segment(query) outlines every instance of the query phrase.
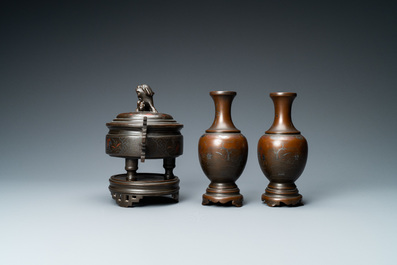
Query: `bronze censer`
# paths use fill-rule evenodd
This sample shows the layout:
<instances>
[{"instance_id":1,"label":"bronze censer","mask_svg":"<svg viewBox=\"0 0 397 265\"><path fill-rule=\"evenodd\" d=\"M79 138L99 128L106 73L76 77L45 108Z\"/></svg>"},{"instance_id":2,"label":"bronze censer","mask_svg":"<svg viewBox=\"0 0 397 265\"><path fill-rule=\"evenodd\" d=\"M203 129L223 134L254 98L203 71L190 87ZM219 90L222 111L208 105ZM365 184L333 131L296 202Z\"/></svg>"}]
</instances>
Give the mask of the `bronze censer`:
<instances>
[{"instance_id":1,"label":"bronze censer","mask_svg":"<svg viewBox=\"0 0 397 265\"><path fill-rule=\"evenodd\" d=\"M112 122L105 124L109 129L106 139L106 153L111 156L125 158L125 167L126 173L111 176L109 180L110 184L109 189L113 198L119 206L127 207L139 202L143 197L152 196L159 196L170 195L177 203L179 195L179 178L173 174L176 157L182 155L183 151L183 137L180 132L183 126L175 121L171 115L158 112L153 104L153 97L154 93L148 85L142 84L135 89L138 97L137 108L135 112L123 113L119 114ZM139 158L143 163L147 159L163 159L164 174L156 173L137 173Z\"/></svg>"}]
</instances>

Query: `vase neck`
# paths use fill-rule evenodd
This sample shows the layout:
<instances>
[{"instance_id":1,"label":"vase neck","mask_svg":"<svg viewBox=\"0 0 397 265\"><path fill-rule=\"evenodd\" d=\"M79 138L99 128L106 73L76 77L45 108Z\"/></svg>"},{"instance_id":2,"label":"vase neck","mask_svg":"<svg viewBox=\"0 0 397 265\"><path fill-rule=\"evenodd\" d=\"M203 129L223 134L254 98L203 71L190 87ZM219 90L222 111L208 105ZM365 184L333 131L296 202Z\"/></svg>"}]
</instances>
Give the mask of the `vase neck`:
<instances>
[{"instance_id":1,"label":"vase neck","mask_svg":"<svg viewBox=\"0 0 397 265\"><path fill-rule=\"evenodd\" d=\"M232 121L231 114L231 108L232 102L237 92L231 91L211 91L210 94L214 101L215 107L215 117L212 126L205 132L210 133L224 132L237 133L241 132L234 125Z\"/></svg>"},{"instance_id":2,"label":"vase neck","mask_svg":"<svg viewBox=\"0 0 397 265\"><path fill-rule=\"evenodd\" d=\"M271 134L300 134L300 131L295 128L292 122L291 116L291 112L292 104L296 96L296 93L286 92L278 92L272 93L270 95L273 101L275 110L275 114L274 121L270 129L265 132Z\"/></svg>"}]
</instances>

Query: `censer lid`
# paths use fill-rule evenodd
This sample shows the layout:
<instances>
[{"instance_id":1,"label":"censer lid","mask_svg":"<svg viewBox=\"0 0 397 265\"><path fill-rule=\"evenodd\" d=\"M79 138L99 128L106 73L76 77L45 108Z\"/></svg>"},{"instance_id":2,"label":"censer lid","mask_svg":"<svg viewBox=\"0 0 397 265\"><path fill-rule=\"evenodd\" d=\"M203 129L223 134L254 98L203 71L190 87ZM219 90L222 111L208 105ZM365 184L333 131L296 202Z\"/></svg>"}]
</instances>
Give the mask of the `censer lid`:
<instances>
[{"instance_id":1,"label":"censer lid","mask_svg":"<svg viewBox=\"0 0 397 265\"><path fill-rule=\"evenodd\" d=\"M184 126L176 122L171 115L163 113L159 113L153 104L153 97L154 93L148 85L142 84L137 87L136 91L138 98L137 107L135 112L122 113L118 115L112 122L105 124L110 128L120 127L127 128L141 128L144 124L149 127L162 127L174 130L179 130Z\"/></svg>"}]
</instances>

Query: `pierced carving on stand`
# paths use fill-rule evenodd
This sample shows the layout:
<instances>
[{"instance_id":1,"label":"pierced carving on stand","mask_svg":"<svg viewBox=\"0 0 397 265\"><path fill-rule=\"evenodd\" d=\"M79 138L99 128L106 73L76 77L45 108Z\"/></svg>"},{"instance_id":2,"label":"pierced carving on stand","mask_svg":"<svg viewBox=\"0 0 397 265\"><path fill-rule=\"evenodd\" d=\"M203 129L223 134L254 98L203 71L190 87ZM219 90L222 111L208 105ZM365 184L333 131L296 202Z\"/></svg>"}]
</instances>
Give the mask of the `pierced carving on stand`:
<instances>
[{"instance_id":1,"label":"pierced carving on stand","mask_svg":"<svg viewBox=\"0 0 397 265\"><path fill-rule=\"evenodd\" d=\"M153 97L154 93L148 85L143 84L138 86L135 90L138 98L136 112L121 113L111 122L106 124L110 131L106 136L106 153L111 156L125 158L125 167L126 173L111 176L109 189L113 198L119 206L126 207L132 206L145 197L160 196L165 196L170 195L177 203L179 198L179 178L173 174L176 157L182 155L183 151L183 137L180 132L183 126L175 121L171 115L158 112L153 103ZM139 158L143 163L148 159L163 159L164 174L156 173L137 173ZM162 148L158 147L160 143Z\"/></svg>"}]
</instances>

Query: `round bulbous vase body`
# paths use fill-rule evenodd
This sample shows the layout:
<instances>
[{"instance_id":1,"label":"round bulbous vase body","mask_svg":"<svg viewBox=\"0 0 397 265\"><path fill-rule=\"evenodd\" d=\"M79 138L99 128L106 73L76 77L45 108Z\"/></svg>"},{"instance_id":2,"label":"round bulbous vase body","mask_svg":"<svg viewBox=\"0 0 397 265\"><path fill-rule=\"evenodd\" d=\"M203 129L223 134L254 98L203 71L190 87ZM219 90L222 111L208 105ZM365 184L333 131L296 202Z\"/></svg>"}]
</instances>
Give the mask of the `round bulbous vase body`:
<instances>
[{"instance_id":1,"label":"round bulbous vase body","mask_svg":"<svg viewBox=\"0 0 397 265\"><path fill-rule=\"evenodd\" d=\"M204 195L202 204L205 205L216 203L224 204L229 203L238 207L242 206L243 198L235 182L240 176L245 168L248 152L248 144L246 139L234 125L230 114L232 101L237 92L229 91L214 91L209 93L215 102L215 119L213 124L200 139L198 151L200 164L205 174L211 182Z\"/></svg>"},{"instance_id":2,"label":"round bulbous vase body","mask_svg":"<svg viewBox=\"0 0 397 265\"><path fill-rule=\"evenodd\" d=\"M272 126L260 139L258 143L258 158L261 169L270 182L267 187L265 192L262 196L262 200L269 206L276 206L287 205L291 206L298 205L302 205L302 198L294 182L299 178L305 168L308 152L308 146L306 140L294 126L291 119L291 111L292 103L297 93L281 92L269 94L275 105L275 118Z\"/></svg>"}]
</instances>

